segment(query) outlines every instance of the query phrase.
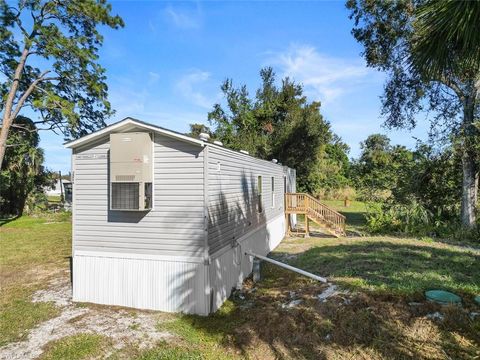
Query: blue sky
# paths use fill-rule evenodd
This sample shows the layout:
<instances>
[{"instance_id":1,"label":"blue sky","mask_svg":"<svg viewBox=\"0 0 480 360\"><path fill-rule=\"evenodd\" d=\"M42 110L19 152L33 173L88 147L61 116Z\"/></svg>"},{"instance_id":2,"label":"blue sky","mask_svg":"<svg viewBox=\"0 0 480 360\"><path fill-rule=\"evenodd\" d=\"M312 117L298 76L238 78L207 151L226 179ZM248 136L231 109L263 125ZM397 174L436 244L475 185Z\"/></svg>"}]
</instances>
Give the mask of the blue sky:
<instances>
[{"instance_id":1,"label":"blue sky","mask_svg":"<svg viewBox=\"0 0 480 360\"><path fill-rule=\"evenodd\" d=\"M110 101L118 113L107 122L111 123L130 116L181 132L188 131L188 124L195 122L207 123L206 117L213 104L222 100L219 87L224 78L232 78L235 84L246 84L253 95L259 83L259 70L265 66L273 66L279 78L287 75L303 84L309 100L322 101L322 115L331 123L333 129L351 148L350 157L359 155L359 143L373 132L384 132L396 143L413 146L415 142L413 137L426 138L425 128L418 128L415 132L389 131L381 128L380 101L384 80L383 74L366 67L360 54L362 49L350 33L352 23L343 2L199 2L116 1L112 3L114 12L123 17L126 27L117 31L104 29L105 42L100 54L100 61L107 70ZM70 151L63 148L63 137L44 132L41 136L41 145L45 150L47 167L53 170L70 171Z\"/></svg>"}]
</instances>

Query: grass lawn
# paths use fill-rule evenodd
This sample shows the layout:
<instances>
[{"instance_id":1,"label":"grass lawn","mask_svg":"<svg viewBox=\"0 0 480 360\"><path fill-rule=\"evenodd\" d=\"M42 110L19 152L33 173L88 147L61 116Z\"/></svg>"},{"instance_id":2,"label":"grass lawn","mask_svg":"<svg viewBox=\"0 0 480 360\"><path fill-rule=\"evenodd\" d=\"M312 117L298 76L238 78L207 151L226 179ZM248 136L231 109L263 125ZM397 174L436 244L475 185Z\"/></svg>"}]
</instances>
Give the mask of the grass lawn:
<instances>
[{"instance_id":1,"label":"grass lawn","mask_svg":"<svg viewBox=\"0 0 480 360\"><path fill-rule=\"evenodd\" d=\"M359 232L363 232L363 227L365 224L365 219L364 215L367 211L366 204L362 202L358 201L351 201L349 206L347 207L344 206L344 200L321 200L323 203L346 216L347 230Z\"/></svg>"},{"instance_id":2,"label":"grass lawn","mask_svg":"<svg viewBox=\"0 0 480 360\"><path fill-rule=\"evenodd\" d=\"M45 320L57 315L58 311L52 303L32 303L30 299L33 292L44 286L47 281L60 272L68 270L69 258L71 251L71 227L69 214L53 214L45 217L22 217L18 219L0 221L0 283L1 287L0 308L0 346L10 342L25 338L28 329Z\"/></svg>"},{"instance_id":3,"label":"grass lawn","mask_svg":"<svg viewBox=\"0 0 480 360\"><path fill-rule=\"evenodd\" d=\"M345 208L343 200L323 200L322 198L321 202L344 215L346 218L347 232L352 235L360 235L364 233L365 219L365 214L367 210L366 204L362 202L358 201L351 201L349 206ZM304 223L303 215L299 214L301 215L297 215L300 224ZM315 223L311 222L314 229L315 227Z\"/></svg>"},{"instance_id":4,"label":"grass lawn","mask_svg":"<svg viewBox=\"0 0 480 360\"><path fill-rule=\"evenodd\" d=\"M66 359L73 360L89 359L100 355L105 347L108 343L108 339L102 335L96 334L79 334L66 337L62 339L49 344L46 348L40 359L43 360L62 360Z\"/></svg>"},{"instance_id":5,"label":"grass lawn","mask_svg":"<svg viewBox=\"0 0 480 360\"><path fill-rule=\"evenodd\" d=\"M44 347L43 359L88 359L95 358L124 359L290 359L478 359L480 355L480 317L471 314L480 311L480 307L473 302L473 297L480 293L480 252L440 243L393 237L350 237L346 238L313 237L305 239L291 238L286 240L270 255L327 278L349 292L336 295L322 303L316 296L326 289L325 285L267 264L262 265L262 281L256 284L247 280L243 291L232 296L217 313L208 317L173 314L163 316L157 327L159 331L171 333L172 337L158 343L153 349L141 349L131 345L121 350L113 349L109 338L101 334L81 333L50 342ZM48 280L68 272L71 227L68 217L58 214L47 218L23 217L6 223L0 227L0 278L2 286L0 309L0 346L23 339L35 325L58 314L59 309L50 303L31 303L31 296L34 291L46 286ZM463 297L463 307L443 307L424 301L423 291L432 288L450 289ZM354 229L362 229L362 203L355 203L344 209L340 201L327 203L346 214ZM437 312L442 315L440 321L428 317ZM289 306L293 300L297 301L296 306Z\"/></svg>"}]
</instances>

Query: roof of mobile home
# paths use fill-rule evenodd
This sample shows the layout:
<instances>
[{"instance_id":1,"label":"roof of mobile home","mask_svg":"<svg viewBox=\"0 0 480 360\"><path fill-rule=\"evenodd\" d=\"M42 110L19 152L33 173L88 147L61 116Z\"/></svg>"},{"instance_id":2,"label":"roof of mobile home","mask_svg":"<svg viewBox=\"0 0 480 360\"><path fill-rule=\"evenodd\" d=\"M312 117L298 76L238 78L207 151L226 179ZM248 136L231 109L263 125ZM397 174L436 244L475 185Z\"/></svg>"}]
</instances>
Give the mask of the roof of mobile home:
<instances>
[{"instance_id":1,"label":"roof of mobile home","mask_svg":"<svg viewBox=\"0 0 480 360\"><path fill-rule=\"evenodd\" d=\"M247 156L253 156L246 153L230 149L223 146L214 144L210 142L201 140L175 131L171 130L136 119L128 117L124 119L108 126L104 128L75 140L64 143L65 148L75 148L79 146L88 144L105 135L119 131L128 131L140 128L158 133L168 137L202 146L213 146L222 148L233 153L240 153ZM271 162L267 160L256 158L257 159ZM279 162L277 165L282 166Z\"/></svg>"}]
</instances>

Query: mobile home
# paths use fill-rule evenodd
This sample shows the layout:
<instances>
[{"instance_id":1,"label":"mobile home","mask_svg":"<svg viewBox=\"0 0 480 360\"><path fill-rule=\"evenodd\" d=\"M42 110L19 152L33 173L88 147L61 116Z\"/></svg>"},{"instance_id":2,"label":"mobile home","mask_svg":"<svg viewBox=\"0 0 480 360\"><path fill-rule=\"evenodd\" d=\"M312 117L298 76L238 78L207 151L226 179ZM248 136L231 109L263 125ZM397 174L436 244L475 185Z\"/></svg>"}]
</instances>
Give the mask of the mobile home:
<instances>
[{"instance_id":1,"label":"mobile home","mask_svg":"<svg viewBox=\"0 0 480 360\"><path fill-rule=\"evenodd\" d=\"M252 271L252 262L246 251L265 255L277 246L285 235L284 193L295 192L295 171L272 161L261 160L242 152L230 150L217 143L194 138L137 120L128 118L65 145L72 150L73 221L73 300L78 301L184 313L208 314L217 310L234 289Z\"/></svg>"}]
</instances>

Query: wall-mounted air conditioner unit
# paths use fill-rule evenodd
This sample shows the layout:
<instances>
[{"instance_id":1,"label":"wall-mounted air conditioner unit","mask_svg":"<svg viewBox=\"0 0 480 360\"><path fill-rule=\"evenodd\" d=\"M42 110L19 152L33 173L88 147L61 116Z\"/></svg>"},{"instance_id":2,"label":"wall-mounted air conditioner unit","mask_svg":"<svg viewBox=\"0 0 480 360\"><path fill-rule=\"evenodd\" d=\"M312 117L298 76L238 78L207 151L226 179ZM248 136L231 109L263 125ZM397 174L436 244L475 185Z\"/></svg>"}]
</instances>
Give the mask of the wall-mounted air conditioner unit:
<instances>
[{"instance_id":1,"label":"wall-mounted air conditioner unit","mask_svg":"<svg viewBox=\"0 0 480 360\"><path fill-rule=\"evenodd\" d=\"M122 211L145 211L152 208L153 195L152 192L152 180L153 144L151 134L143 132L133 132L131 133L118 133L110 135L110 209Z\"/></svg>"}]
</instances>

